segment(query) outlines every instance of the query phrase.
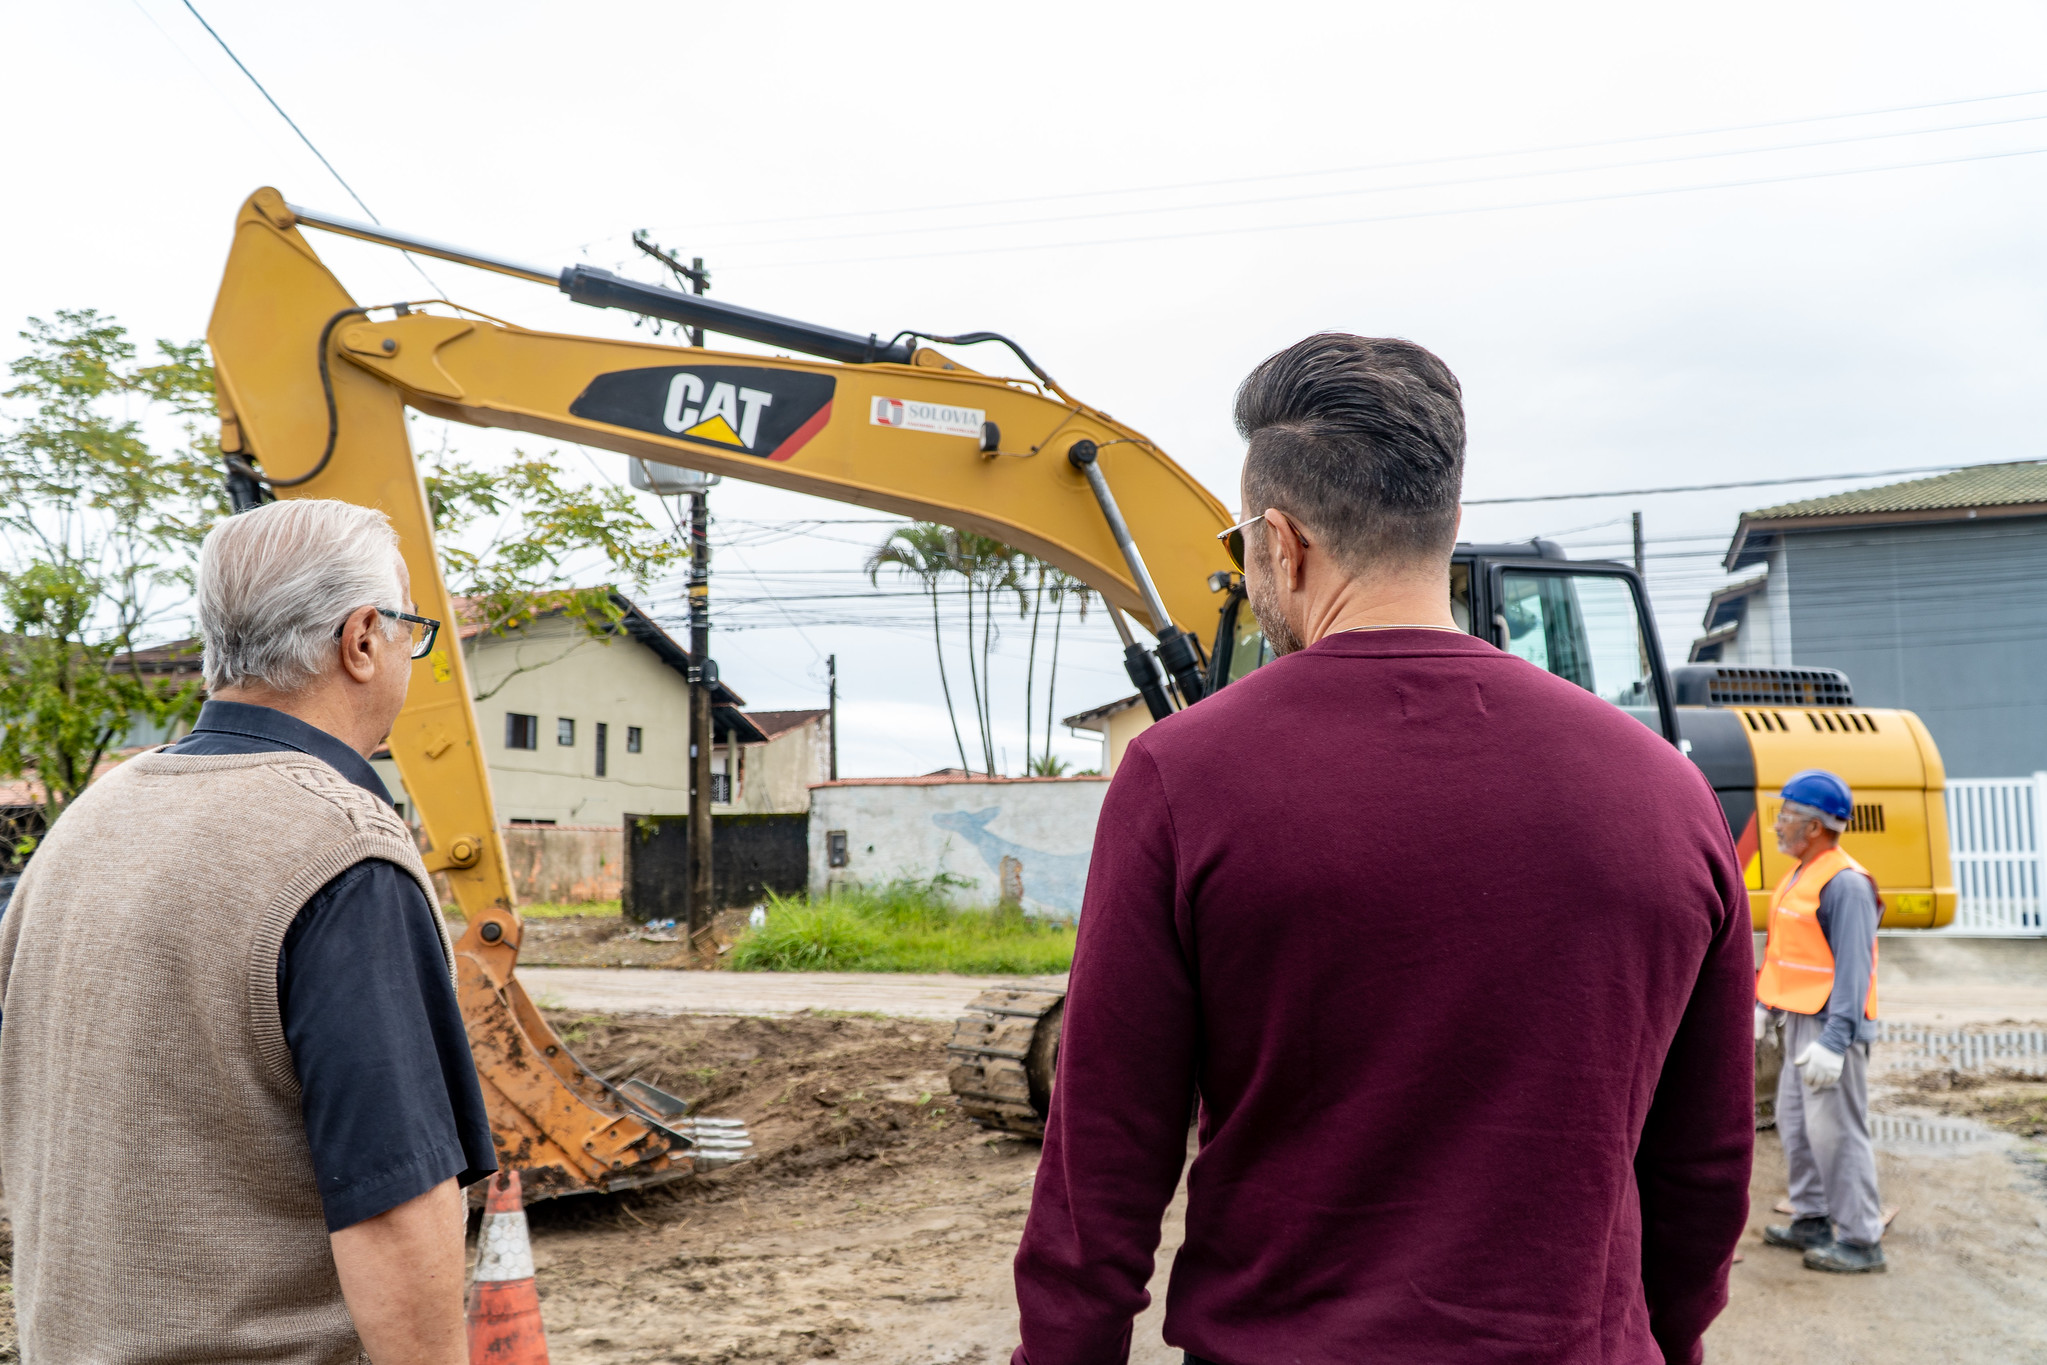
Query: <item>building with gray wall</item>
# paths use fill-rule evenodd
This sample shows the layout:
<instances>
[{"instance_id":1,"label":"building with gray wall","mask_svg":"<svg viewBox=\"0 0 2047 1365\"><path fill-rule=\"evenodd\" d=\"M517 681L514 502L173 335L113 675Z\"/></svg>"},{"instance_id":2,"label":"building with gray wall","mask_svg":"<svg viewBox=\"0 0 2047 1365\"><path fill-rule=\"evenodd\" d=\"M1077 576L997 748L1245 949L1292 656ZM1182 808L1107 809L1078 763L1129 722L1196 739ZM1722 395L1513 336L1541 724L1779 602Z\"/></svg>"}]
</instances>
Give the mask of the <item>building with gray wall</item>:
<instances>
[{"instance_id":1,"label":"building with gray wall","mask_svg":"<svg viewBox=\"0 0 2047 1365\"><path fill-rule=\"evenodd\" d=\"M2047 490L2047 463L1972 467L1943 476L1795 502L1743 514L1723 563L1730 574L1750 573L1712 596L1693 661L1762 666L1794 664L1837 668L1848 674L1858 704L1909 709L1921 717L1938 743L1950 777L2015 776L2047 769Z\"/></svg>"}]
</instances>

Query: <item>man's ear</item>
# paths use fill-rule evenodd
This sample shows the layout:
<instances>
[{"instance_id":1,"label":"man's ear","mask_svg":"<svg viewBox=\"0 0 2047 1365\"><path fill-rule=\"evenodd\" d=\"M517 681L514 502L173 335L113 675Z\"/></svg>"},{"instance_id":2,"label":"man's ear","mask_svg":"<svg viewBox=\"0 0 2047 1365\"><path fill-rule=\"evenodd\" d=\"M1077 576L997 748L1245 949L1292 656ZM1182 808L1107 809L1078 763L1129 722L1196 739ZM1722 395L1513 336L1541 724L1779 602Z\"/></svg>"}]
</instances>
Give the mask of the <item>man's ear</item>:
<instances>
[{"instance_id":1,"label":"man's ear","mask_svg":"<svg viewBox=\"0 0 2047 1365\"><path fill-rule=\"evenodd\" d=\"M366 606L353 613L344 625L337 645L342 672L357 684L369 682L376 674L376 662L369 634L382 626L381 617L374 607Z\"/></svg>"},{"instance_id":2,"label":"man's ear","mask_svg":"<svg viewBox=\"0 0 2047 1365\"><path fill-rule=\"evenodd\" d=\"M1292 522L1276 510L1268 509L1264 514L1268 555L1268 569L1276 579L1290 590L1298 589L1304 576L1303 552L1304 548Z\"/></svg>"}]
</instances>

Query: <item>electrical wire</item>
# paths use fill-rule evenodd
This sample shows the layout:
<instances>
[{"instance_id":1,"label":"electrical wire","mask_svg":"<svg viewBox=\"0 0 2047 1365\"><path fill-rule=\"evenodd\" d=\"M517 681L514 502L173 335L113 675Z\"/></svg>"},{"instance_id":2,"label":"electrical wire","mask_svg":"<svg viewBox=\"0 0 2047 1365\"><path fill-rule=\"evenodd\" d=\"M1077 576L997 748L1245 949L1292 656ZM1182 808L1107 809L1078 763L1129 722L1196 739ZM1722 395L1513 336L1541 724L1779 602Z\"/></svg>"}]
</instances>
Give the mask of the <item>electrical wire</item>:
<instances>
[{"instance_id":1,"label":"electrical wire","mask_svg":"<svg viewBox=\"0 0 2047 1365\"><path fill-rule=\"evenodd\" d=\"M977 223L884 229L862 232L707 243L707 250L738 245L763 247L928 234L985 231L1006 228L1255 207L1479 185L1673 165L1694 161L1760 155L2047 121L2047 112L1997 120L1930 128L1859 134L1780 145L1697 152L1594 165L1542 168L1449 179L1412 181L1405 183L1178 205L1159 205Z\"/></svg>"},{"instance_id":2,"label":"electrical wire","mask_svg":"<svg viewBox=\"0 0 2047 1365\"><path fill-rule=\"evenodd\" d=\"M1969 469L2042 464L2038 458L1969 464L1950 464L1860 472L1831 473L1694 485L1500 497L1461 500L1464 506L1502 505L1712 491L1918 474L1941 473Z\"/></svg>"},{"instance_id":3,"label":"electrical wire","mask_svg":"<svg viewBox=\"0 0 2047 1365\"><path fill-rule=\"evenodd\" d=\"M1569 143L1250 176L1167 183L1108 190L1095 190L921 206L736 220L719 220L700 225L698 230L842 220L852 218L918 214L1208 188L1352 174L1626 146L1916 112L2047 95L2047 88L2009 93L1701 129Z\"/></svg>"},{"instance_id":4,"label":"electrical wire","mask_svg":"<svg viewBox=\"0 0 2047 1365\"><path fill-rule=\"evenodd\" d=\"M742 263L746 269L758 271L974 257L1025 252L1136 245L1350 226L1358 226L1601 203L1829 179L2045 155L2047 146L1869 166L1646 189L1341 218L1191 230L1179 232L915 252L898 254Z\"/></svg>"},{"instance_id":5,"label":"electrical wire","mask_svg":"<svg viewBox=\"0 0 2047 1365\"><path fill-rule=\"evenodd\" d=\"M372 222L381 225L381 220L270 93L267 89L197 9L192 0L181 0L185 7L335 180ZM405 258L438 293L446 293L408 251Z\"/></svg>"}]
</instances>

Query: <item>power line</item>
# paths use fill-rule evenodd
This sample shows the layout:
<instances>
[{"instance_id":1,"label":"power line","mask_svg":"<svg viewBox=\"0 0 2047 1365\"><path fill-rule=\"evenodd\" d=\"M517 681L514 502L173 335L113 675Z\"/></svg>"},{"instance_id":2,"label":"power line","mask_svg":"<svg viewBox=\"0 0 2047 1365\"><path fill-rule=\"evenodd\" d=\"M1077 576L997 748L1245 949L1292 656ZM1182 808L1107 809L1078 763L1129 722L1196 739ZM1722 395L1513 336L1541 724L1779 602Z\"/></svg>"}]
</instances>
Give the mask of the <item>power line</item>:
<instances>
[{"instance_id":1,"label":"power line","mask_svg":"<svg viewBox=\"0 0 2047 1365\"><path fill-rule=\"evenodd\" d=\"M381 224L380 220L332 164L235 53L232 49L189 0L181 0L188 10L298 137L372 221Z\"/></svg>"},{"instance_id":2,"label":"power line","mask_svg":"<svg viewBox=\"0 0 2047 1365\"><path fill-rule=\"evenodd\" d=\"M880 229L807 236L715 242L711 246L773 246L929 234L987 231L1006 228L1243 208L1460 187L1674 165L1686 162L1761 155L1961 131L1969 131L2047 120L2047 113L1939 127L1857 134L1770 146L1691 152L1588 165L1505 171L1482 175L1359 187L1175 205L1153 205L977 223Z\"/></svg>"},{"instance_id":3,"label":"power line","mask_svg":"<svg viewBox=\"0 0 2047 1365\"><path fill-rule=\"evenodd\" d=\"M1121 189L1097 190L921 206L741 220L722 220L698 225L700 230L940 212L1153 193L1312 178L1588 150L1873 117L2033 97L2047 93L2047 89L2030 90L1836 114L1810 116L1668 133L1633 135L1619 138L1471 153L1261 175L1158 184Z\"/></svg>"},{"instance_id":4,"label":"power line","mask_svg":"<svg viewBox=\"0 0 2047 1365\"><path fill-rule=\"evenodd\" d=\"M1471 499L1462 500L1464 506L1502 505L1725 490L1931 473L1943 473L1965 468L1985 468L2040 464L2040 459L2023 459L1969 465L1951 464L1848 473L1828 473L1800 476L1693 485Z\"/></svg>"},{"instance_id":5,"label":"power line","mask_svg":"<svg viewBox=\"0 0 2047 1365\"><path fill-rule=\"evenodd\" d=\"M2046 146L1888 164L1646 189L1349 217L1190 230L1179 232L902 253L849 258L841 257L743 263L750 271L883 263L1155 243L1350 226L1359 226L1555 207L1569 207L1672 195L1793 183L2025 157L2047 154Z\"/></svg>"},{"instance_id":6,"label":"power line","mask_svg":"<svg viewBox=\"0 0 2047 1365\"><path fill-rule=\"evenodd\" d=\"M192 0L181 0L185 7L336 181L371 221L381 225L381 220L270 93L267 89L197 9ZM404 253L407 260L438 293L445 293L410 253Z\"/></svg>"}]
</instances>

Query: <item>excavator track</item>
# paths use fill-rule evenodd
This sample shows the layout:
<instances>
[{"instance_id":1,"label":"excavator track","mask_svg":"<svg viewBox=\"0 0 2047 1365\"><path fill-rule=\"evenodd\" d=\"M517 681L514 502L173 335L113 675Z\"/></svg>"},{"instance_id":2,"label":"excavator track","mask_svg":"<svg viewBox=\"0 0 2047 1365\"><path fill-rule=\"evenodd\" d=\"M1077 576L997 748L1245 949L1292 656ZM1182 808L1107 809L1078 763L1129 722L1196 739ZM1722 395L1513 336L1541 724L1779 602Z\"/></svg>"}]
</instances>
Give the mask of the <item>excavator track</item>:
<instances>
[{"instance_id":1,"label":"excavator track","mask_svg":"<svg viewBox=\"0 0 2047 1365\"><path fill-rule=\"evenodd\" d=\"M947 1050L950 1060L949 1085L962 1111L980 1126L1042 1140L1052 1091L1063 1012L1064 989L1020 986L991 988L969 1004L969 1012L957 1019Z\"/></svg>"}]
</instances>

